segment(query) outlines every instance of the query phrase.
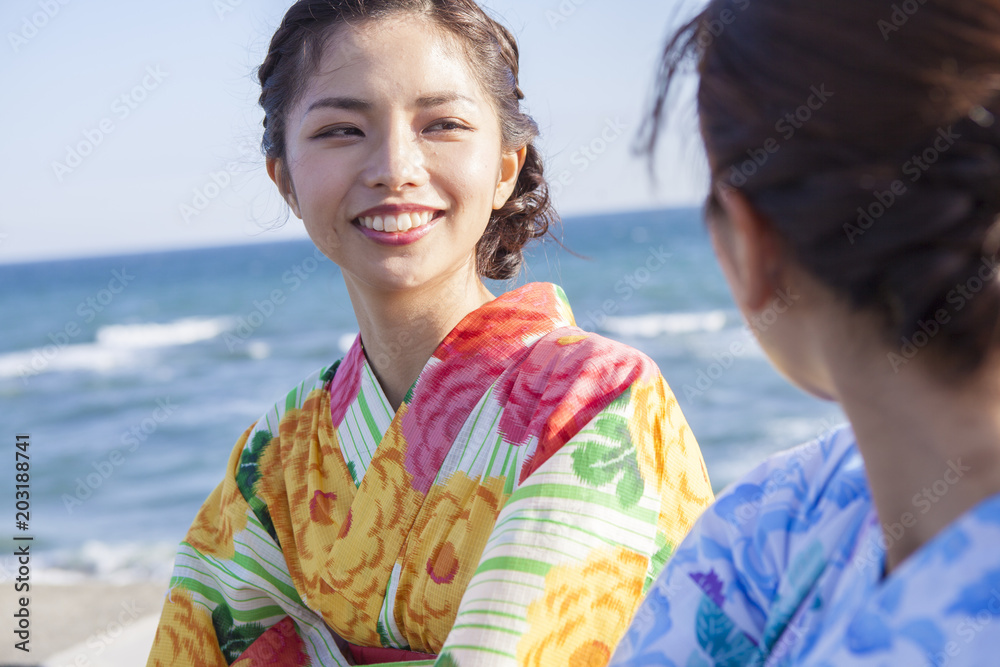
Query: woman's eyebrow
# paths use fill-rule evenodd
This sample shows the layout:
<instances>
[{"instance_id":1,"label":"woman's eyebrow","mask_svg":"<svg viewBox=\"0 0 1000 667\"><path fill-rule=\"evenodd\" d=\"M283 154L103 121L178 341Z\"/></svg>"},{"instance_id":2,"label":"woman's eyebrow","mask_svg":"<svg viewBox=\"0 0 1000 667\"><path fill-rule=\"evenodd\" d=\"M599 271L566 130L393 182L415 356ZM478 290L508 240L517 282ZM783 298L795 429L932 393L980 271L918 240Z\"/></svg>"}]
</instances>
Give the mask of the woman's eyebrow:
<instances>
[{"instance_id":1,"label":"woman's eyebrow","mask_svg":"<svg viewBox=\"0 0 1000 667\"><path fill-rule=\"evenodd\" d=\"M364 99L349 97L326 97L315 101L309 106L304 115L308 116L312 111L319 109L338 109L363 113L371 111L374 107L373 103ZM477 104L472 98L457 92L441 92L422 96L416 100L415 106L419 108L430 108L454 102L463 102L473 105Z\"/></svg>"},{"instance_id":2,"label":"woman's eyebrow","mask_svg":"<svg viewBox=\"0 0 1000 667\"><path fill-rule=\"evenodd\" d=\"M307 115L316 109L329 108L360 112L370 111L374 105L370 102L359 98L343 97L326 97L313 102L308 108L304 115Z\"/></svg>"},{"instance_id":3,"label":"woman's eyebrow","mask_svg":"<svg viewBox=\"0 0 1000 667\"><path fill-rule=\"evenodd\" d=\"M457 92L449 91L429 94L418 98L415 105L420 108L429 108L458 101L464 102L475 105L475 101L467 96Z\"/></svg>"}]
</instances>

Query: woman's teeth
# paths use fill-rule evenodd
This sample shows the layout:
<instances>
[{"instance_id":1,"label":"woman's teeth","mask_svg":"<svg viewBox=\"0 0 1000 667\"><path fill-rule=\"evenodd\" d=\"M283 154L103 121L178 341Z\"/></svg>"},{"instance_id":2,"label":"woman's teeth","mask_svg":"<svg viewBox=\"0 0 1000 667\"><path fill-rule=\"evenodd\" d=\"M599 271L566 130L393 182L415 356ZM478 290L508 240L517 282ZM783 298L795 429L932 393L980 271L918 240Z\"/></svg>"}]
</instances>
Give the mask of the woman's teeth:
<instances>
[{"instance_id":1,"label":"woman's teeth","mask_svg":"<svg viewBox=\"0 0 1000 667\"><path fill-rule=\"evenodd\" d=\"M360 224L365 227L377 231L382 231L391 233L404 232L420 227L430 222L435 213L429 211L425 211L393 216L385 216L363 217L359 218Z\"/></svg>"}]
</instances>

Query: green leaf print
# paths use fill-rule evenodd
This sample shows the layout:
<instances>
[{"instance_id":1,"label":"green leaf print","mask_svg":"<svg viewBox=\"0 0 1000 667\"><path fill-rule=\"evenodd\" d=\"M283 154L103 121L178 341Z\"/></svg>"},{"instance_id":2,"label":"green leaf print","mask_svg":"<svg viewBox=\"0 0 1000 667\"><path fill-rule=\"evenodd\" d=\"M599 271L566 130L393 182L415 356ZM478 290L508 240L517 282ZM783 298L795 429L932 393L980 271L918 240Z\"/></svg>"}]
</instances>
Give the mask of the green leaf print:
<instances>
[{"instance_id":1,"label":"green leaf print","mask_svg":"<svg viewBox=\"0 0 1000 667\"><path fill-rule=\"evenodd\" d=\"M393 647L394 645L385 626L381 618L377 620L376 630L382 647Z\"/></svg>"},{"instance_id":2,"label":"green leaf print","mask_svg":"<svg viewBox=\"0 0 1000 667\"><path fill-rule=\"evenodd\" d=\"M244 651L266 631L259 623L253 623L241 625L235 625L230 607L225 604L220 604L213 610L212 615L213 626L218 640L220 649L228 664L235 662Z\"/></svg>"},{"instance_id":3,"label":"green leaf print","mask_svg":"<svg viewBox=\"0 0 1000 667\"><path fill-rule=\"evenodd\" d=\"M597 489L617 481L615 494L622 509L630 509L636 506L642 498L645 485L638 466L636 453L626 416L631 398L631 389L624 392L595 419L585 432L600 439L581 441L572 453L573 471L582 482Z\"/></svg>"},{"instance_id":4,"label":"green leaf print","mask_svg":"<svg viewBox=\"0 0 1000 667\"><path fill-rule=\"evenodd\" d=\"M623 508L628 509L637 505L643 494L644 488L644 481L639 471L634 450L629 457L623 463L624 471L617 485L616 494Z\"/></svg>"},{"instance_id":5,"label":"green leaf print","mask_svg":"<svg viewBox=\"0 0 1000 667\"><path fill-rule=\"evenodd\" d=\"M324 384L328 383L334 378L342 360L338 360L323 374L321 379Z\"/></svg>"},{"instance_id":6,"label":"green leaf print","mask_svg":"<svg viewBox=\"0 0 1000 667\"><path fill-rule=\"evenodd\" d=\"M768 623L763 634L763 645L769 649L774 646L787 629L789 623L814 587L820 576L826 567L826 560L821 542L814 540L795 556L788 568L785 581L779 589L773 603Z\"/></svg>"},{"instance_id":7,"label":"green leaf print","mask_svg":"<svg viewBox=\"0 0 1000 667\"><path fill-rule=\"evenodd\" d=\"M668 541L663 533L657 532L655 540L658 549L651 559L650 565L643 588L643 594L645 595L649 588L655 581L672 555L674 550L674 544Z\"/></svg>"},{"instance_id":8,"label":"green leaf print","mask_svg":"<svg viewBox=\"0 0 1000 667\"><path fill-rule=\"evenodd\" d=\"M696 620L696 632L699 644L712 660L714 667L744 667L761 664L759 651L748 638L709 597L703 595Z\"/></svg>"},{"instance_id":9,"label":"green leaf print","mask_svg":"<svg viewBox=\"0 0 1000 667\"><path fill-rule=\"evenodd\" d=\"M598 416L591 428L595 430L601 435L614 442L631 442L631 437L628 422L622 415L606 412Z\"/></svg>"},{"instance_id":10,"label":"green leaf print","mask_svg":"<svg viewBox=\"0 0 1000 667\"><path fill-rule=\"evenodd\" d=\"M574 473L585 483L595 488L599 488L618 480L615 493L623 509L629 509L637 505L644 491L644 483L638 468L635 450L629 441L622 445L614 447L593 441L584 441L572 453Z\"/></svg>"},{"instance_id":11,"label":"green leaf print","mask_svg":"<svg viewBox=\"0 0 1000 667\"><path fill-rule=\"evenodd\" d=\"M459 667L458 663L451 653L447 652L441 654L436 663L436 667Z\"/></svg>"},{"instance_id":12,"label":"green leaf print","mask_svg":"<svg viewBox=\"0 0 1000 667\"><path fill-rule=\"evenodd\" d=\"M273 440L273 436L269 430L262 430L256 432L241 454L239 467L236 476L237 485L251 509L258 518L271 537L278 543L278 538L267 505L256 493L256 487L260 480L260 461L266 450Z\"/></svg>"},{"instance_id":13,"label":"green leaf print","mask_svg":"<svg viewBox=\"0 0 1000 667\"><path fill-rule=\"evenodd\" d=\"M611 482L619 475L621 468L621 458L620 451L597 442L587 441L572 452L573 470L581 480L594 487L601 487Z\"/></svg>"},{"instance_id":14,"label":"green leaf print","mask_svg":"<svg viewBox=\"0 0 1000 667\"><path fill-rule=\"evenodd\" d=\"M267 430L261 430L256 432L250 442L244 448L241 454L239 466L236 477L239 487L245 498L253 495L255 487L260 477L259 462L267 447L273 440L271 432Z\"/></svg>"}]
</instances>

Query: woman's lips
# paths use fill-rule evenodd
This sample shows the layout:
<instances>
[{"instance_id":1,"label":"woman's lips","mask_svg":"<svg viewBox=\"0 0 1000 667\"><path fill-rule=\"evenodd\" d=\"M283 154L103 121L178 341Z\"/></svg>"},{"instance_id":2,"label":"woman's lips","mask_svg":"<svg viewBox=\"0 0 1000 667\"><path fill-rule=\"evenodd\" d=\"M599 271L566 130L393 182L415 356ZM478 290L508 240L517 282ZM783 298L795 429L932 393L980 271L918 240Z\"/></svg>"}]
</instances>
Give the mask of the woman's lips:
<instances>
[{"instance_id":1,"label":"woman's lips","mask_svg":"<svg viewBox=\"0 0 1000 667\"><path fill-rule=\"evenodd\" d=\"M370 239L380 244L394 246L407 245L417 242L425 236L434 228L444 212L419 211L410 213L402 213L395 215L373 216L366 216L358 218L354 223L363 234Z\"/></svg>"}]
</instances>

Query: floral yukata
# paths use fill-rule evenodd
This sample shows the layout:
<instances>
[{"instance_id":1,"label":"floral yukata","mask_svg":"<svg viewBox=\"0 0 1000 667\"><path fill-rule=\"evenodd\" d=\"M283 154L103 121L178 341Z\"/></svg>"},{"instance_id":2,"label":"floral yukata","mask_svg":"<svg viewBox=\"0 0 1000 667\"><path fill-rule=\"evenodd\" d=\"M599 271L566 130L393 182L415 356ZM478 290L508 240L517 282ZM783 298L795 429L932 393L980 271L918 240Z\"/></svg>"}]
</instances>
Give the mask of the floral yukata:
<instances>
[{"instance_id":1,"label":"floral yukata","mask_svg":"<svg viewBox=\"0 0 1000 667\"><path fill-rule=\"evenodd\" d=\"M605 665L644 594L712 495L700 452L674 398L655 365L635 350L576 328L562 290L551 284L530 284L472 311L439 345L396 413L391 410L368 364L359 338L341 362L305 381L238 439L223 481L203 506L179 551L149 665L347 665L424 659L448 666L528 665Z\"/></svg>"},{"instance_id":2,"label":"floral yukata","mask_svg":"<svg viewBox=\"0 0 1000 667\"><path fill-rule=\"evenodd\" d=\"M984 667L1000 664L1000 496L986 500L962 516L885 577L885 544L861 458L851 429L844 428L805 446L776 456L732 487L703 515L652 588L612 660L613 667L735 667L739 666L880 667ZM889 538L899 539L907 528L970 469L958 459L941 472L941 478L913 498L913 511L888 526Z\"/></svg>"}]
</instances>

